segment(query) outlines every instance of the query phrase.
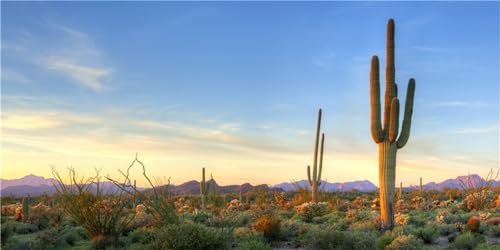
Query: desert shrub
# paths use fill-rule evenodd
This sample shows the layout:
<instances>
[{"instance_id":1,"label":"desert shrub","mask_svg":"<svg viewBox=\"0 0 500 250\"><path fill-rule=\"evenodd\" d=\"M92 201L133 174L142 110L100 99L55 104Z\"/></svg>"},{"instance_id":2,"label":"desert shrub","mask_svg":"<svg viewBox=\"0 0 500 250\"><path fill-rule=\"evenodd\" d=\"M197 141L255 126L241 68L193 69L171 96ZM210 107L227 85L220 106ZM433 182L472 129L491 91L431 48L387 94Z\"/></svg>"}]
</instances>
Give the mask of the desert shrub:
<instances>
[{"instance_id":1,"label":"desert shrub","mask_svg":"<svg viewBox=\"0 0 500 250\"><path fill-rule=\"evenodd\" d=\"M2 246L5 245L5 244L8 240L14 233L14 228L12 224L13 223L7 222L6 223L2 223L0 233L1 231L1 239L0 241Z\"/></svg>"},{"instance_id":2,"label":"desert shrub","mask_svg":"<svg viewBox=\"0 0 500 250\"><path fill-rule=\"evenodd\" d=\"M118 237L123 233L134 216L128 216L127 212L124 208L127 200L127 198L122 191L116 191L109 195L102 194L102 185L100 181L101 178L99 170L96 170L96 176L86 179L78 176L74 169L69 169L70 183L65 183L55 168L52 168L53 174L56 179L56 183L55 187L58 194L57 198L62 208L68 214L80 225L85 229L94 245L99 248L104 247L108 244L111 245L116 245Z\"/></svg>"},{"instance_id":3,"label":"desert shrub","mask_svg":"<svg viewBox=\"0 0 500 250\"><path fill-rule=\"evenodd\" d=\"M470 232L466 232L462 234L458 236L457 236L451 246L455 249L462 249L471 250L481 243L485 242L485 240L484 236L477 234L475 234Z\"/></svg>"},{"instance_id":4,"label":"desert shrub","mask_svg":"<svg viewBox=\"0 0 500 250\"><path fill-rule=\"evenodd\" d=\"M287 220L289 221L284 221L281 226L281 234L280 238L286 240L296 240L297 237L306 233L311 229L311 225L305 223L301 221Z\"/></svg>"},{"instance_id":5,"label":"desert shrub","mask_svg":"<svg viewBox=\"0 0 500 250\"><path fill-rule=\"evenodd\" d=\"M430 225L425 226L425 227L417 229L416 233L416 237L417 236L425 242L423 243L425 243L429 244L434 242L438 236L438 232L436 228L435 227L431 225Z\"/></svg>"},{"instance_id":6,"label":"desert shrub","mask_svg":"<svg viewBox=\"0 0 500 250\"><path fill-rule=\"evenodd\" d=\"M386 247L387 250L418 250L423 248L423 244L421 240L410 234L411 235L401 235L397 237L388 245Z\"/></svg>"},{"instance_id":7,"label":"desert shrub","mask_svg":"<svg viewBox=\"0 0 500 250\"><path fill-rule=\"evenodd\" d=\"M154 234L154 239L151 244L151 249L165 249L188 250L221 249L229 249L231 246L231 236L227 230L219 229L211 229L201 225L193 224L174 224L164 227Z\"/></svg>"},{"instance_id":8,"label":"desert shrub","mask_svg":"<svg viewBox=\"0 0 500 250\"><path fill-rule=\"evenodd\" d=\"M196 213L189 214L188 217L190 219L194 222L196 223L203 224L207 223L208 219L210 218L210 214L204 211L200 211Z\"/></svg>"},{"instance_id":9,"label":"desert shrub","mask_svg":"<svg viewBox=\"0 0 500 250\"><path fill-rule=\"evenodd\" d=\"M378 234L374 231L349 231L345 233L347 242L346 247L348 249L376 249L376 245L378 238Z\"/></svg>"},{"instance_id":10,"label":"desert shrub","mask_svg":"<svg viewBox=\"0 0 500 250\"><path fill-rule=\"evenodd\" d=\"M464 179L460 179L460 183L462 188L464 192L464 198L463 202L466 209L471 210L476 210L478 211L484 209L488 205L489 201L493 200L495 196L495 192L493 190L493 184L496 180L500 173L500 169L495 172L492 168L487 176L483 179L476 179L472 176L468 176Z\"/></svg>"},{"instance_id":11,"label":"desert shrub","mask_svg":"<svg viewBox=\"0 0 500 250\"><path fill-rule=\"evenodd\" d=\"M444 217L444 222L448 224L452 224L457 223L465 224L470 216L470 214L468 213L457 213L455 214L449 214Z\"/></svg>"},{"instance_id":12,"label":"desert shrub","mask_svg":"<svg viewBox=\"0 0 500 250\"><path fill-rule=\"evenodd\" d=\"M499 249L498 245L493 243L494 244L482 243L478 245L473 249L478 250L497 250Z\"/></svg>"},{"instance_id":13,"label":"desert shrub","mask_svg":"<svg viewBox=\"0 0 500 250\"><path fill-rule=\"evenodd\" d=\"M28 234L33 233L38 231L38 227L32 224L26 223L22 223L18 222L14 224L14 232L18 234Z\"/></svg>"},{"instance_id":14,"label":"desert shrub","mask_svg":"<svg viewBox=\"0 0 500 250\"><path fill-rule=\"evenodd\" d=\"M296 214L301 217L304 221L308 222L312 222L313 218L316 217L325 215L328 211L328 203L326 202L320 202L316 203L312 202L307 202L295 207L294 209Z\"/></svg>"},{"instance_id":15,"label":"desert shrub","mask_svg":"<svg viewBox=\"0 0 500 250\"><path fill-rule=\"evenodd\" d=\"M60 231L55 229L50 229L39 232L36 237L35 244L43 249L63 249L68 247L68 245L66 241Z\"/></svg>"},{"instance_id":16,"label":"desert shrub","mask_svg":"<svg viewBox=\"0 0 500 250\"><path fill-rule=\"evenodd\" d=\"M21 250L28 250L33 249L33 242L29 241L22 241L16 238L11 238L6 241L4 249Z\"/></svg>"},{"instance_id":17,"label":"desert shrub","mask_svg":"<svg viewBox=\"0 0 500 250\"><path fill-rule=\"evenodd\" d=\"M265 240L265 239L262 232L260 232L254 231L247 227L238 227L233 230L233 238L236 243L255 240L260 241Z\"/></svg>"},{"instance_id":18,"label":"desert shrub","mask_svg":"<svg viewBox=\"0 0 500 250\"><path fill-rule=\"evenodd\" d=\"M303 246L307 249L341 249L346 240L345 234L340 231L329 229L330 228L322 229L314 228L307 233L302 239Z\"/></svg>"},{"instance_id":19,"label":"desert shrub","mask_svg":"<svg viewBox=\"0 0 500 250\"><path fill-rule=\"evenodd\" d=\"M264 215L256 220L252 225L253 229L259 232L263 232L264 236L268 239L271 240L275 240L279 238L281 230L281 222L278 218L274 216Z\"/></svg>"},{"instance_id":20,"label":"desert shrub","mask_svg":"<svg viewBox=\"0 0 500 250\"><path fill-rule=\"evenodd\" d=\"M349 225L348 229L351 231L359 230L360 231L372 231L376 230L376 226L370 221L366 221L362 222L356 222L350 225Z\"/></svg>"},{"instance_id":21,"label":"desert shrub","mask_svg":"<svg viewBox=\"0 0 500 250\"><path fill-rule=\"evenodd\" d=\"M377 248L380 249L386 249L386 247L396 238L392 235L388 234L384 234L378 239L377 244Z\"/></svg>"},{"instance_id":22,"label":"desert shrub","mask_svg":"<svg viewBox=\"0 0 500 250\"><path fill-rule=\"evenodd\" d=\"M139 228L133 231L128 234L128 238L129 238L131 243L135 243L148 244L154 239L154 233L155 233L153 229L145 228Z\"/></svg>"},{"instance_id":23,"label":"desert shrub","mask_svg":"<svg viewBox=\"0 0 500 250\"><path fill-rule=\"evenodd\" d=\"M237 247L235 248L238 250L272 250L272 247L266 242L261 240L257 240L253 239L255 240L242 241L244 242L239 243Z\"/></svg>"},{"instance_id":24,"label":"desert shrub","mask_svg":"<svg viewBox=\"0 0 500 250\"><path fill-rule=\"evenodd\" d=\"M494 237L500 237L500 225L488 225L485 231L491 236Z\"/></svg>"},{"instance_id":25,"label":"desert shrub","mask_svg":"<svg viewBox=\"0 0 500 250\"><path fill-rule=\"evenodd\" d=\"M206 224L212 227L235 227L246 226L251 220L251 215L249 212L231 211L224 211L218 215L210 217L207 222Z\"/></svg>"},{"instance_id":26,"label":"desert shrub","mask_svg":"<svg viewBox=\"0 0 500 250\"><path fill-rule=\"evenodd\" d=\"M446 224L437 224L439 225L435 225L438 232L441 236L446 236L457 231L456 227L454 225Z\"/></svg>"}]
</instances>

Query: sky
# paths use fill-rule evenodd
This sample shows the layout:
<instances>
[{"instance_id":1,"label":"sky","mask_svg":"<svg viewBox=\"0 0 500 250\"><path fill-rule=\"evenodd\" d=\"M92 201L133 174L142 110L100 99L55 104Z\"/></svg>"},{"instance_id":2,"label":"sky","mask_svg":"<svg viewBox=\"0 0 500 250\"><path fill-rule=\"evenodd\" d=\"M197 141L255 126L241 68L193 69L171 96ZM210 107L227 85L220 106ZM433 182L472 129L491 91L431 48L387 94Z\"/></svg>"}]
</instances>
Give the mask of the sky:
<instances>
[{"instance_id":1,"label":"sky","mask_svg":"<svg viewBox=\"0 0 500 250\"><path fill-rule=\"evenodd\" d=\"M396 80L403 105L408 78L417 79L411 135L407 145L398 151L396 183L417 184L421 176L426 183L473 173L485 176L491 168L499 168L500 7L498 2L160 2L1 2L1 120L2 124L1 177L10 179L32 174L51 177L51 165L63 173L71 166L81 175L90 176L96 168L113 177L129 166L136 154L145 165L150 176L170 177L174 184L201 178L201 168L205 167L220 184L262 183L273 184L306 178L306 166L312 163L317 111L323 109L322 130L326 134L323 178L330 182L368 180L378 185L378 149L370 135L369 67L371 56L378 55L384 80L386 25L388 18L394 18L396 29ZM132 173L140 185L146 185L139 168L134 167Z\"/></svg>"}]
</instances>

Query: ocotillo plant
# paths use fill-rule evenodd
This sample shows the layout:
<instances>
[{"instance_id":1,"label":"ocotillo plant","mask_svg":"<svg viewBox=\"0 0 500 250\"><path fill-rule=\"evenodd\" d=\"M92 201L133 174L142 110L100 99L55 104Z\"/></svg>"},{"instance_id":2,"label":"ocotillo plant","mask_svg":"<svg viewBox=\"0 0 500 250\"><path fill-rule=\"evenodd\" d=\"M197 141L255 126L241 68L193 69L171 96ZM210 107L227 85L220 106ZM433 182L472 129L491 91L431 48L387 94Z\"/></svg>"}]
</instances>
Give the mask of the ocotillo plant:
<instances>
[{"instance_id":1,"label":"ocotillo plant","mask_svg":"<svg viewBox=\"0 0 500 250\"><path fill-rule=\"evenodd\" d=\"M371 64L370 81L371 103L371 134L374 141L378 144L379 150L379 167L380 205L382 226L387 229L394 227L394 203L396 158L397 150L405 146L409 139L415 87L415 81L412 77L409 81L407 92L405 109L401 133L398 138L399 120L399 103L397 87L395 80L394 39L394 20L390 19L387 26L387 44L386 81L384 107L384 113L383 128L381 121L379 66L378 56L372 56Z\"/></svg>"},{"instance_id":2,"label":"ocotillo plant","mask_svg":"<svg viewBox=\"0 0 500 250\"><path fill-rule=\"evenodd\" d=\"M321 182L322 166L323 161L324 141L324 137L325 139L324 132L321 136L321 145L319 155L319 165L318 162L318 152L319 138L321 123L321 119L322 111L323 110L319 109L318 116L315 142L314 153L313 170L311 176L311 170L308 164L307 169L308 180L311 187L312 202L317 202L318 190L319 185L320 186Z\"/></svg>"}]
</instances>

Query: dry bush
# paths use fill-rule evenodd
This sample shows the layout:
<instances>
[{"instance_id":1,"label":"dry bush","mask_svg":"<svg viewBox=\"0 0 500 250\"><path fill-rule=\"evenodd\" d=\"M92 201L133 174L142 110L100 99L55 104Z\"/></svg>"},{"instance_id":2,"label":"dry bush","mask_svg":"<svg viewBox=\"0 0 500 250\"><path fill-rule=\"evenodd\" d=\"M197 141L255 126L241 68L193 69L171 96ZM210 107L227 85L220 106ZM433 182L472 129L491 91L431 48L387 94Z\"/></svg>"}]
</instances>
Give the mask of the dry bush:
<instances>
[{"instance_id":1,"label":"dry bush","mask_svg":"<svg viewBox=\"0 0 500 250\"><path fill-rule=\"evenodd\" d=\"M155 186L146 173L146 167L138 158L136 153L136 156L125 172L119 171L123 177L123 181L119 181L106 176L106 178L122 191L136 198L140 199L145 206L147 211L152 215L152 224L159 227L172 224L178 224L179 222L178 217L174 208L171 195L169 190L170 186L170 178L165 185L165 181L160 178L155 178L156 184ZM136 163L142 167L143 175L150 185L151 191L149 192L142 192L138 191L136 186L135 186L130 178L130 170Z\"/></svg>"},{"instance_id":2,"label":"dry bush","mask_svg":"<svg viewBox=\"0 0 500 250\"><path fill-rule=\"evenodd\" d=\"M465 178L467 179L460 179L460 184L464 192L464 205L466 209L471 210L480 210L486 208L489 203L489 200L493 200L494 194L492 187L493 183L499 177L500 169L495 172L492 168L485 178L478 180L473 179L470 175Z\"/></svg>"},{"instance_id":3,"label":"dry bush","mask_svg":"<svg viewBox=\"0 0 500 250\"><path fill-rule=\"evenodd\" d=\"M80 225L86 230L94 245L98 245L102 244L109 245L116 245L118 238L130 222L133 217L127 216L125 208L126 196L121 192L116 190L109 194L104 194L101 182L100 170L96 170L96 175L89 178L79 177L73 168L69 168L69 183L66 183L54 167L52 167L52 172L57 182L54 185L58 194L58 201L64 211L72 217Z\"/></svg>"}]
</instances>

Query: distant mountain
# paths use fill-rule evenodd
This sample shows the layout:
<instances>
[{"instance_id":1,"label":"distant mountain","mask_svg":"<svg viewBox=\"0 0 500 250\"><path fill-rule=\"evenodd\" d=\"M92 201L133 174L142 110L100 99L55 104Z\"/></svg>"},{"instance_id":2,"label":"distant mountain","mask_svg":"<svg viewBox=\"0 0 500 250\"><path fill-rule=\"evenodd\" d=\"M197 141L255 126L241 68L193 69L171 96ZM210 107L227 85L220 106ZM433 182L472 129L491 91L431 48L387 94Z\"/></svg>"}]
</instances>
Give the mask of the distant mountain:
<instances>
[{"instance_id":1,"label":"distant mountain","mask_svg":"<svg viewBox=\"0 0 500 250\"><path fill-rule=\"evenodd\" d=\"M57 183L55 179L42 177L33 175L29 175L18 179L10 180L0 179L0 194L3 196L28 196L26 195L37 196L43 194L54 194L56 191L53 184ZM217 184L214 180L209 180L215 182L217 193L239 193L240 191L244 193L251 191L261 190L268 191L292 191L299 187L311 189L307 180L302 180L294 182L286 182L269 186L265 184L253 186L252 184L246 183L239 185L232 185L222 186ZM362 181L340 182L332 183L323 181L319 189L329 192L357 190L363 192L370 192L379 190L373 183L367 180L360 180ZM453 179L448 179L438 183L432 181L422 186L424 190L442 190L446 188L461 188L460 182L469 180L474 183L479 183L485 181L479 176L474 174L467 176L459 176ZM178 185L170 185L170 191L174 194L194 195L199 194L199 187L200 183L194 180ZM118 191L117 187L111 182L101 182L101 189L105 193L112 193ZM405 188L406 190L417 189L420 186L410 186ZM500 186L500 180L493 182L493 186ZM149 190L146 188L137 188L140 190ZM95 186L91 189L95 192Z\"/></svg>"},{"instance_id":2,"label":"distant mountain","mask_svg":"<svg viewBox=\"0 0 500 250\"><path fill-rule=\"evenodd\" d=\"M357 190L363 192L369 192L376 191L378 188L371 182L367 180L358 181L346 182L342 183L340 182L332 183L324 181L323 180L319 188L319 189L327 192L348 191ZM286 182L271 186L271 187L276 188L280 188L286 191L292 191L298 188L303 188L310 189L310 186L307 180L300 180L292 183Z\"/></svg>"},{"instance_id":3,"label":"distant mountain","mask_svg":"<svg viewBox=\"0 0 500 250\"><path fill-rule=\"evenodd\" d=\"M48 195L56 193L56 188L52 185L58 182L55 179L42 177L33 175L29 175L19 179L9 180L0 179L0 192L2 196L14 196L18 197L23 196L36 196L44 194L48 194ZM244 193L256 190L263 190L267 191L271 190L282 191L281 189L272 189L265 184L254 186L249 183L245 183L241 185L235 185L221 186L216 183L215 180L208 180L214 182L218 193L239 193L240 189ZM169 187L169 191L176 195L181 194L188 195L199 194L200 182L192 180L179 185L172 185ZM101 182L100 187L104 193L113 193L120 190L112 183L110 182ZM137 188L141 191L148 191L148 188ZM95 192L97 187L92 187L91 190Z\"/></svg>"},{"instance_id":4,"label":"distant mountain","mask_svg":"<svg viewBox=\"0 0 500 250\"><path fill-rule=\"evenodd\" d=\"M430 182L421 186L425 190L442 190L446 188L457 189L461 189L462 187L461 182L465 183L480 184L484 182L485 180L478 175L476 174L471 174L473 175L463 176L459 176L454 179L448 179L438 183L434 182ZM492 186L497 187L495 186L500 186L500 180L497 180L492 182ZM415 189L419 188L419 186L414 186L411 188Z\"/></svg>"},{"instance_id":5,"label":"distant mountain","mask_svg":"<svg viewBox=\"0 0 500 250\"><path fill-rule=\"evenodd\" d=\"M23 177L19 179L15 179L11 180L0 179L0 186L2 190L9 187L26 185L27 186L41 186L45 185L48 186L52 186L55 182L56 184L56 180L52 178L45 178L40 176L32 175L32 174Z\"/></svg>"}]
</instances>

